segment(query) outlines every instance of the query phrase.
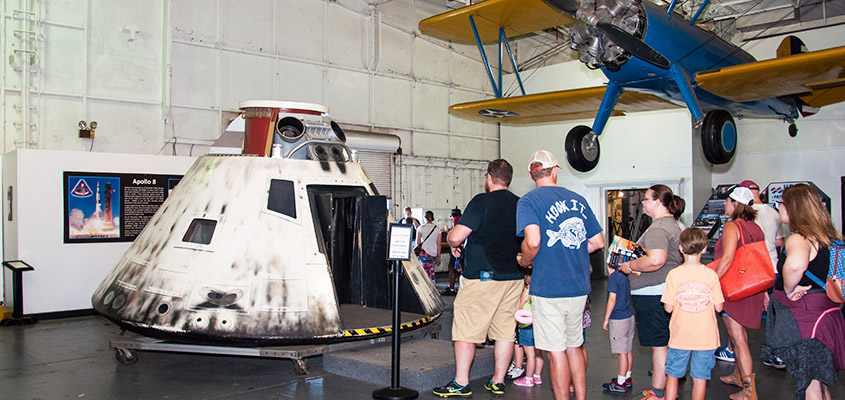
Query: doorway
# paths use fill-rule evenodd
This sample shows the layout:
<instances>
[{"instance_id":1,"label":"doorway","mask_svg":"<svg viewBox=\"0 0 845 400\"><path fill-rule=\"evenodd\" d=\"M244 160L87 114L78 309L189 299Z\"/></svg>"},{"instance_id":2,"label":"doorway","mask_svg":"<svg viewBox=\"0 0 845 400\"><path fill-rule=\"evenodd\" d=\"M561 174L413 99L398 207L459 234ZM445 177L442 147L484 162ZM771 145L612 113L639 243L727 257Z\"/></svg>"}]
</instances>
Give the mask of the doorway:
<instances>
[{"instance_id":1,"label":"doorway","mask_svg":"<svg viewBox=\"0 0 845 400\"><path fill-rule=\"evenodd\" d=\"M651 219L642 212L642 201L648 188L632 188L630 189L608 190L606 193L607 215L607 234L606 243L611 243L614 236L619 236L631 240L636 241L651 223Z\"/></svg>"}]
</instances>

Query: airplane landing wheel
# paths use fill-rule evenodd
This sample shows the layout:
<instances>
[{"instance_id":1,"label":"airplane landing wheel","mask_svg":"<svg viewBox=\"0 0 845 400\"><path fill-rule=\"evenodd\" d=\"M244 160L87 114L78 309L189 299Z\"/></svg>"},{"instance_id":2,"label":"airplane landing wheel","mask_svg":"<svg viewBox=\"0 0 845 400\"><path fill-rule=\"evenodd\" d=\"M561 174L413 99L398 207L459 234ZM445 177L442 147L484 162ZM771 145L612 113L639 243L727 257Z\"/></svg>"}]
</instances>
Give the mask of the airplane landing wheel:
<instances>
[{"instance_id":1,"label":"airplane landing wheel","mask_svg":"<svg viewBox=\"0 0 845 400\"><path fill-rule=\"evenodd\" d=\"M790 123L788 127L788 133L790 137L796 137L798 132L798 129L795 123Z\"/></svg>"},{"instance_id":2,"label":"airplane landing wheel","mask_svg":"<svg viewBox=\"0 0 845 400\"><path fill-rule=\"evenodd\" d=\"M735 123L729 112L722 110L714 110L706 115L701 130L701 143L703 152L706 160L712 164L719 165L729 163L736 151L737 139L737 132Z\"/></svg>"},{"instance_id":3,"label":"airplane landing wheel","mask_svg":"<svg viewBox=\"0 0 845 400\"><path fill-rule=\"evenodd\" d=\"M581 125L573 128L568 132L565 141L565 150L568 162L574 169L580 172L587 172L595 168L598 162L600 154L600 147L597 136L590 127Z\"/></svg>"}]
</instances>

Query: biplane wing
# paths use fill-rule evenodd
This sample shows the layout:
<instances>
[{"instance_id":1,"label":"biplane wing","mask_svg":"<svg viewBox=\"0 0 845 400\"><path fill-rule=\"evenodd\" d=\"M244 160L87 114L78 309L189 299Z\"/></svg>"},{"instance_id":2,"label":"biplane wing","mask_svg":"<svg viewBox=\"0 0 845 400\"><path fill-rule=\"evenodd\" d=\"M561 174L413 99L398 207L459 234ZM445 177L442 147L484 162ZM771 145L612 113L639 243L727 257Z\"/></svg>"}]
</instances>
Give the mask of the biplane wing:
<instances>
[{"instance_id":1,"label":"biplane wing","mask_svg":"<svg viewBox=\"0 0 845 400\"><path fill-rule=\"evenodd\" d=\"M845 100L845 46L829 49L792 55L774 59L725 67L717 70L703 71L696 75L695 80L700 88L724 98L738 102L744 102L791 95L797 95L806 103L813 107L820 107Z\"/></svg>"},{"instance_id":2,"label":"biplane wing","mask_svg":"<svg viewBox=\"0 0 845 400\"><path fill-rule=\"evenodd\" d=\"M476 39L468 17L472 16L482 43L497 41L499 37L499 28L504 29L506 36L510 38L574 22L572 16L546 4L543 0L488 0L476 4L438 15L422 20L419 24L419 29L423 34L445 40L464 43L474 43Z\"/></svg>"},{"instance_id":3,"label":"biplane wing","mask_svg":"<svg viewBox=\"0 0 845 400\"><path fill-rule=\"evenodd\" d=\"M515 124L527 124L586 119L594 118L600 106L606 89L603 85L595 87L549 92L530 95L493 99L457 104L450 107L450 113L472 119ZM653 95L635 92L623 92L613 110L612 116L620 116L632 112L651 111L683 107Z\"/></svg>"}]
</instances>

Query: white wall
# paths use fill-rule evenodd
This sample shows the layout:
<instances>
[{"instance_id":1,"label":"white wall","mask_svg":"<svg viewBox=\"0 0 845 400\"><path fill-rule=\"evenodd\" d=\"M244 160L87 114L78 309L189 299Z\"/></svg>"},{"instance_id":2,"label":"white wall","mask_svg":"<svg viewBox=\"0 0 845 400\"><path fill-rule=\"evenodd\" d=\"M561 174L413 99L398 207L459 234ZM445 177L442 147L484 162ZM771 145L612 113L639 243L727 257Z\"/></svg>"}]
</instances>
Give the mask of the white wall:
<instances>
[{"instance_id":1,"label":"white wall","mask_svg":"<svg viewBox=\"0 0 845 400\"><path fill-rule=\"evenodd\" d=\"M8 187L13 185L13 220L9 221L3 216L4 260L24 260L36 270L23 273L24 314L32 314L87 309L91 308L90 299L95 289L111 270L129 246L130 242L64 244L63 171L119 173L184 174L193 163L195 158L164 156L21 149L3 156L3 195L4 212L8 214ZM11 290L6 290L5 294L11 308Z\"/></svg>"},{"instance_id":2,"label":"white wall","mask_svg":"<svg viewBox=\"0 0 845 400\"><path fill-rule=\"evenodd\" d=\"M25 60L19 55L12 64L4 62L0 96L3 100L0 154L19 148L53 149L104 152L193 155L204 154L209 144L217 139L241 100L272 99L312 102L328 105L335 120L378 132L389 131L402 137L403 154L482 160L499 157L498 126L452 118L447 112L448 105L493 93L480 62L461 53L478 54L472 47L450 44L419 35L417 22L435 12L429 4L407 0L394 0L374 8L362 0L168 0L156 2L125 0L53 0L34 3L40 38L29 41L12 33L22 23L13 10L18 2L5 2L0 14L3 33L2 60L28 45L37 51L27 85ZM78 120L96 120L99 124L94 141L76 137ZM28 130L22 105L24 93L33 111Z\"/></svg>"},{"instance_id":3,"label":"white wall","mask_svg":"<svg viewBox=\"0 0 845 400\"><path fill-rule=\"evenodd\" d=\"M583 193L591 188L615 186L629 182L672 182L681 178L680 195L688 201L683 221L688 224L700 210L710 193L705 189L723 183L736 183L746 179L753 179L762 185L774 181L812 180L832 197L833 220L839 228L841 219L840 176L845 175L845 103L822 108L817 115L797 121L800 131L797 138L787 137L786 124L775 120L737 120L739 135L738 150L732 162L722 166L711 166L702 160L698 135L692 131L688 110L641 113L612 118L600 138L601 158L597 168L588 173L580 173L571 169L566 162L563 146L566 133L575 125L592 125L592 119L565 123L536 125L524 127L502 125L502 155L515 166L514 193L522 194L534 187L527 173L527 161L531 153L541 148L554 152L562 166L559 184ZM574 61L523 73L523 80L527 75L526 92L531 93L601 85L608 80L598 71L588 71L580 62ZM841 45L845 32L845 25L798 33L812 51ZM772 58L781 37L746 44L743 48L760 59ZM594 209L602 204L593 203Z\"/></svg>"}]
</instances>

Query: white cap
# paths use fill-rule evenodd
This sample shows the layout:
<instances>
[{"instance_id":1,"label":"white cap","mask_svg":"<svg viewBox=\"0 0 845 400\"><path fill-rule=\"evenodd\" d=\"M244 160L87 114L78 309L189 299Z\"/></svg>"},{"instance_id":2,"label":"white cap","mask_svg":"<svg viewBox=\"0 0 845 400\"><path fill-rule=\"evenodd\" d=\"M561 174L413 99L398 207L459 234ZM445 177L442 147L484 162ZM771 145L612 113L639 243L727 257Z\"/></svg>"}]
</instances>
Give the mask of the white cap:
<instances>
[{"instance_id":1,"label":"white cap","mask_svg":"<svg viewBox=\"0 0 845 400\"><path fill-rule=\"evenodd\" d=\"M541 169L545 169L555 167L559 167L557 160L554 155L550 152L545 150L539 150L532 154L529 160L529 171L533 171ZM536 167L532 169L530 165L536 162L542 163L542 167Z\"/></svg>"},{"instance_id":2,"label":"white cap","mask_svg":"<svg viewBox=\"0 0 845 400\"><path fill-rule=\"evenodd\" d=\"M736 186L733 190L729 197L738 202L747 205L751 205L754 199L750 189L740 186Z\"/></svg>"}]
</instances>

